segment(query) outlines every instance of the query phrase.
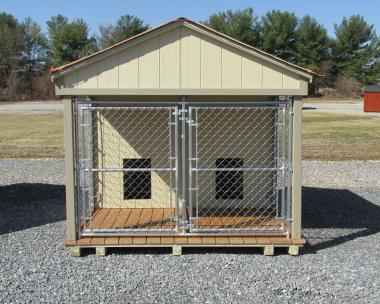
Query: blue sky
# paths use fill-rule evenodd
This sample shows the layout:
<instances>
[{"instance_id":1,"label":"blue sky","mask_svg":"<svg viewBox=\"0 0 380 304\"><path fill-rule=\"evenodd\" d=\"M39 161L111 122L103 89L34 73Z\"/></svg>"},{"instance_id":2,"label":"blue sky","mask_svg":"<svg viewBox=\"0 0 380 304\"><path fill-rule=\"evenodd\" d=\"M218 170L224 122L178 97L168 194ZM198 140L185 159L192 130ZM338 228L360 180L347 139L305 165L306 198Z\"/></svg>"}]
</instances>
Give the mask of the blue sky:
<instances>
[{"instance_id":1,"label":"blue sky","mask_svg":"<svg viewBox=\"0 0 380 304\"><path fill-rule=\"evenodd\" d=\"M237 0L205 0L201 1L197 0L175 1L163 0L159 1L135 0L52 0L47 1L39 0L0 0L0 10L14 15L20 20L29 16L38 23L46 30L46 22L52 15L63 14L71 19L82 18L90 25L92 33L96 33L99 24L113 23L121 14L132 14L140 17L152 26L157 25L178 17L186 17L195 21L204 20L213 13L230 9L242 9L250 6L254 8L259 15L263 15L269 10L275 9L293 11L298 16L309 14L313 16L326 27L330 35L333 35L333 24L341 21L343 17L358 14L362 15L370 24L374 24L377 34L380 35L380 1L376 0L319 0L315 1L299 0L263 0L259 1Z\"/></svg>"}]
</instances>

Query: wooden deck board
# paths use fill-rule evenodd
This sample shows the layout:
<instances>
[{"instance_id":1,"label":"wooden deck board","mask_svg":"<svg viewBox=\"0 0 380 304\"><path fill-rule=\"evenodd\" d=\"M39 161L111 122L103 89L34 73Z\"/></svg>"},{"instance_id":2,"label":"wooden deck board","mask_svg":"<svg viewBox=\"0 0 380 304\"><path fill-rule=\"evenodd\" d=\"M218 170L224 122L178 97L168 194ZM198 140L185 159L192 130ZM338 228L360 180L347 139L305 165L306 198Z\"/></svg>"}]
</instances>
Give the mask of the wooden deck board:
<instances>
[{"instance_id":1,"label":"wooden deck board","mask_svg":"<svg viewBox=\"0 0 380 304\"><path fill-rule=\"evenodd\" d=\"M147 244L154 245L160 245L161 243L161 238L159 237L153 236L151 237L147 237L146 242Z\"/></svg>"},{"instance_id":2,"label":"wooden deck board","mask_svg":"<svg viewBox=\"0 0 380 304\"><path fill-rule=\"evenodd\" d=\"M277 246L303 246L306 242L305 238L294 240L290 239L285 236L283 237L271 237L231 236L230 237L224 236L174 236L176 237L168 236L135 236L133 237L84 237L78 240L65 240L64 242L65 246L70 247L78 246L82 247L91 246L99 246L103 245L112 247L112 245L118 246L149 245L185 245L189 246L194 245L225 245L230 246L239 245L243 246L245 245L266 246L270 245Z\"/></svg>"},{"instance_id":3,"label":"wooden deck board","mask_svg":"<svg viewBox=\"0 0 380 304\"><path fill-rule=\"evenodd\" d=\"M243 237L235 236L231 237L229 237L230 244L234 244L239 245L244 244Z\"/></svg>"},{"instance_id":4,"label":"wooden deck board","mask_svg":"<svg viewBox=\"0 0 380 304\"><path fill-rule=\"evenodd\" d=\"M229 245L230 244L229 237L216 237L215 240L216 244L227 245Z\"/></svg>"},{"instance_id":5,"label":"wooden deck board","mask_svg":"<svg viewBox=\"0 0 380 304\"><path fill-rule=\"evenodd\" d=\"M166 208L165 207L163 217L162 224L161 228L169 228L169 229L174 227L174 224L172 220L171 221L171 217L175 215L175 211L174 209Z\"/></svg>"},{"instance_id":6,"label":"wooden deck board","mask_svg":"<svg viewBox=\"0 0 380 304\"><path fill-rule=\"evenodd\" d=\"M120 213L121 209L117 208L113 208L111 209L110 209L106 216L100 225L100 229L109 229L113 227L113 224L117 218L119 213Z\"/></svg>"},{"instance_id":7,"label":"wooden deck board","mask_svg":"<svg viewBox=\"0 0 380 304\"><path fill-rule=\"evenodd\" d=\"M258 242L256 237L244 236L243 239L244 244L257 244Z\"/></svg>"},{"instance_id":8,"label":"wooden deck board","mask_svg":"<svg viewBox=\"0 0 380 304\"><path fill-rule=\"evenodd\" d=\"M257 237L258 244L268 244L268 245L272 244L271 241L270 237ZM285 237L284 238L285 240Z\"/></svg>"},{"instance_id":9,"label":"wooden deck board","mask_svg":"<svg viewBox=\"0 0 380 304\"><path fill-rule=\"evenodd\" d=\"M105 240L104 244L107 245L118 245L119 243L119 237L106 237Z\"/></svg>"},{"instance_id":10,"label":"wooden deck board","mask_svg":"<svg viewBox=\"0 0 380 304\"><path fill-rule=\"evenodd\" d=\"M119 240L119 245L129 245L133 244L133 238L131 237L120 237Z\"/></svg>"},{"instance_id":11,"label":"wooden deck board","mask_svg":"<svg viewBox=\"0 0 380 304\"><path fill-rule=\"evenodd\" d=\"M197 236L191 236L193 237L189 237L187 238L188 244L198 245L202 244L202 238Z\"/></svg>"},{"instance_id":12,"label":"wooden deck board","mask_svg":"<svg viewBox=\"0 0 380 304\"><path fill-rule=\"evenodd\" d=\"M147 237L143 237L137 236L135 237L133 237L133 244L141 245L145 244L143 245L147 244Z\"/></svg>"},{"instance_id":13,"label":"wooden deck board","mask_svg":"<svg viewBox=\"0 0 380 304\"><path fill-rule=\"evenodd\" d=\"M202 244L205 245L209 245L216 244L216 240L215 239L217 238L213 237L204 236L200 237L202 238Z\"/></svg>"},{"instance_id":14,"label":"wooden deck board","mask_svg":"<svg viewBox=\"0 0 380 304\"><path fill-rule=\"evenodd\" d=\"M149 228L154 229L158 229L162 227L162 224L164 216L164 209L162 209L155 208L152 213L151 220Z\"/></svg>"},{"instance_id":15,"label":"wooden deck board","mask_svg":"<svg viewBox=\"0 0 380 304\"><path fill-rule=\"evenodd\" d=\"M93 245L104 245L105 243L105 237L92 237L90 242L92 246Z\"/></svg>"},{"instance_id":16,"label":"wooden deck board","mask_svg":"<svg viewBox=\"0 0 380 304\"><path fill-rule=\"evenodd\" d=\"M93 216L90 228L93 229L101 229L120 228L128 229L135 228L150 229L171 229L175 227L175 222L171 219L175 214L175 210L168 208L113 208L107 209L103 208L96 211ZM215 212L215 216L209 216L201 217L198 221L194 221L195 226L202 230L221 228L227 229L238 228L261 227L267 229L272 227L274 232L281 225L281 221L279 220L260 217L248 217L236 216L238 217L218 216L218 212ZM179 214L181 214L181 210L179 210Z\"/></svg>"},{"instance_id":17,"label":"wooden deck board","mask_svg":"<svg viewBox=\"0 0 380 304\"><path fill-rule=\"evenodd\" d=\"M125 226L125 224L127 221L131 212L131 209L121 208L119 213L113 224L112 228L121 228Z\"/></svg>"},{"instance_id":18,"label":"wooden deck board","mask_svg":"<svg viewBox=\"0 0 380 304\"><path fill-rule=\"evenodd\" d=\"M138 228L137 225L139 221L142 211L142 209L140 208L134 208L136 209L131 209L131 212L128 219L124 225L124 228Z\"/></svg>"},{"instance_id":19,"label":"wooden deck board","mask_svg":"<svg viewBox=\"0 0 380 304\"><path fill-rule=\"evenodd\" d=\"M188 239L187 237L183 237L179 236L180 237L176 237L174 238L175 244L183 244L181 245L186 244L188 243Z\"/></svg>"},{"instance_id":20,"label":"wooden deck board","mask_svg":"<svg viewBox=\"0 0 380 304\"><path fill-rule=\"evenodd\" d=\"M165 245L166 244L172 244L176 243L174 241L174 237L169 237L161 236L160 239L161 244Z\"/></svg>"},{"instance_id":21,"label":"wooden deck board","mask_svg":"<svg viewBox=\"0 0 380 304\"><path fill-rule=\"evenodd\" d=\"M100 227L104 219L107 215L109 213L110 209L100 209L100 210L96 212L92 218L90 226L91 229L98 228Z\"/></svg>"},{"instance_id":22,"label":"wooden deck board","mask_svg":"<svg viewBox=\"0 0 380 304\"><path fill-rule=\"evenodd\" d=\"M151 219L153 213L153 209L151 208L143 208L141 212L140 217L137 223L138 228L143 228L148 229L150 225Z\"/></svg>"}]
</instances>

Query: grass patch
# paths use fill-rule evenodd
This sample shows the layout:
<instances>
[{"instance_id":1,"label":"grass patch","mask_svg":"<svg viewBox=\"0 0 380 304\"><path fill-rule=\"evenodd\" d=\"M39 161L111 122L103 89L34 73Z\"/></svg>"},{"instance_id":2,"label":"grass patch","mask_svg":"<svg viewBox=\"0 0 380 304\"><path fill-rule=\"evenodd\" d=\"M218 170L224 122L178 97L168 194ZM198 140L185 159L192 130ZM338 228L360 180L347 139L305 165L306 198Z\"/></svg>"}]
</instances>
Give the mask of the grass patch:
<instances>
[{"instance_id":1,"label":"grass patch","mask_svg":"<svg viewBox=\"0 0 380 304\"><path fill-rule=\"evenodd\" d=\"M303 119L303 159L316 160L380 160L380 117L369 116L314 112L305 111Z\"/></svg>"},{"instance_id":2,"label":"grass patch","mask_svg":"<svg viewBox=\"0 0 380 304\"><path fill-rule=\"evenodd\" d=\"M351 115L305 111L303 129L303 158L310 160L380 160L380 117L375 117L360 115ZM63 141L63 116L61 112L43 112L39 111L11 112L0 112L0 158L64 158Z\"/></svg>"},{"instance_id":3,"label":"grass patch","mask_svg":"<svg viewBox=\"0 0 380 304\"><path fill-rule=\"evenodd\" d=\"M23 112L17 111L5 111L0 113L0 128L1 132L0 139L0 158L64 158L63 141L63 114L59 111L46 113L39 111L27 111Z\"/></svg>"}]
</instances>

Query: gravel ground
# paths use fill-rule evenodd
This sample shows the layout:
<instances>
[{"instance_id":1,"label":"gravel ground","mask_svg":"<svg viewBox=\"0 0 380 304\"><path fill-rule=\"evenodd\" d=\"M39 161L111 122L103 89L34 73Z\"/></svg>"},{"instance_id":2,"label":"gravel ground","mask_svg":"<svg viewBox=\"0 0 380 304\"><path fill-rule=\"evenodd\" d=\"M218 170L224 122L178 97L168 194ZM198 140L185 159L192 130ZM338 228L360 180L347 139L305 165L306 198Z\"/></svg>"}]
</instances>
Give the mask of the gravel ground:
<instances>
[{"instance_id":1,"label":"gravel ground","mask_svg":"<svg viewBox=\"0 0 380 304\"><path fill-rule=\"evenodd\" d=\"M90 252L82 258L70 258L62 243L64 232L64 212L63 162L56 160L0 160L0 303L209 303L379 303L380 237L380 162L304 162L304 234L311 243L298 258L281 253L273 257L264 257L258 249L187 249L182 257L172 257L169 250L142 249L116 251L105 257L97 257Z\"/></svg>"}]
</instances>

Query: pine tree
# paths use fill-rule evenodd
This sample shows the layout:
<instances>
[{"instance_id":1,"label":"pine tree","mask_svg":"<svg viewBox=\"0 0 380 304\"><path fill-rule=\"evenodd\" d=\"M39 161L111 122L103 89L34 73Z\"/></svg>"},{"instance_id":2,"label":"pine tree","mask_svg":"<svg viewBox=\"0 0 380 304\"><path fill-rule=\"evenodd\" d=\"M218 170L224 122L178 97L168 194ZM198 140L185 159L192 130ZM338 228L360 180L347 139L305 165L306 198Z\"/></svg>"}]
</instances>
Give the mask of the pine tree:
<instances>
[{"instance_id":1,"label":"pine tree","mask_svg":"<svg viewBox=\"0 0 380 304\"><path fill-rule=\"evenodd\" d=\"M336 67L336 72L338 76L352 77L357 79L363 84L374 84L380 77L380 40L377 36L373 25L369 25L362 16L356 15L343 19L339 25L335 24L335 32L336 38L333 45L333 57Z\"/></svg>"}]
</instances>

